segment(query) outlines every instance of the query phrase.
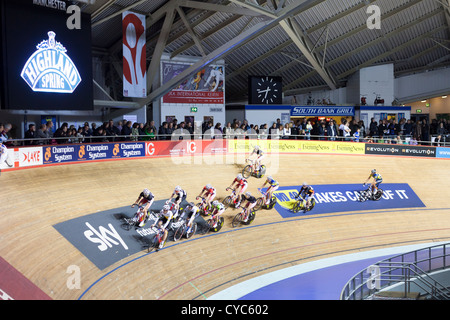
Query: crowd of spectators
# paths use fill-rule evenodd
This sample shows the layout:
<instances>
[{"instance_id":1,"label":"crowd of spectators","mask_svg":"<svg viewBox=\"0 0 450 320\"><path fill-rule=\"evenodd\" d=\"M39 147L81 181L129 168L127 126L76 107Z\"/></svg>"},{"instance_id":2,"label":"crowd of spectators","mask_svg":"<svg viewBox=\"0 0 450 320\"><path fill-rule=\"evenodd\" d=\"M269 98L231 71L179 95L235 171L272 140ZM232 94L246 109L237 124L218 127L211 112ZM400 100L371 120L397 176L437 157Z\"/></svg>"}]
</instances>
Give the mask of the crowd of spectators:
<instances>
[{"instance_id":1,"label":"crowd of spectators","mask_svg":"<svg viewBox=\"0 0 450 320\"><path fill-rule=\"evenodd\" d=\"M127 141L172 140L174 132L181 140L184 135L189 135L194 139L201 136L206 139L219 137L226 138L253 138L270 139L274 137L284 139L332 140L362 142L422 144L427 145L444 145L446 141L450 142L450 121L433 119L429 125L425 119L416 122L402 118L398 123L395 119L376 121L373 117L367 126L362 120L341 118L339 125L333 118L328 121L315 118L304 118L283 123L278 118L270 124L249 124L247 120L242 120L235 119L224 126L220 123L214 124L212 120L201 123L182 122L178 123L177 119L163 122L160 127L156 128L154 120L147 123L140 123L123 120L116 123L111 120L100 125L86 122L77 128L73 125L63 124L55 130L52 120L42 124L37 128L35 124L30 124L24 138L24 145L37 145L100 142ZM8 141L8 132L12 129L9 123L4 125L0 123L0 136L3 142Z\"/></svg>"}]
</instances>

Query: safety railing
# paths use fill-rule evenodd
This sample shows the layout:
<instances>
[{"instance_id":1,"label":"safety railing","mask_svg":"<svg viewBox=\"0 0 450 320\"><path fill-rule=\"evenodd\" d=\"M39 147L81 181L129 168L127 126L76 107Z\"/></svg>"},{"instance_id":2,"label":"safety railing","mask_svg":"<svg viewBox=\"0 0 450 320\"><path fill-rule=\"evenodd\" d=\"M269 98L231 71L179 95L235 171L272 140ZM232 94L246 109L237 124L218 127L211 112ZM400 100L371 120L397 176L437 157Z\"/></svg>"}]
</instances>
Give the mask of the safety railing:
<instances>
[{"instance_id":1,"label":"safety railing","mask_svg":"<svg viewBox=\"0 0 450 320\"><path fill-rule=\"evenodd\" d=\"M369 300L381 292L385 292L389 288L395 288L395 291L402 291L405 298L409 293L413 292L420 291L422 296L431 299L445 300L450 299L450 292L446 286L435 279L432 273L441 270L447 270L450 266L450 244L443 244L414 251L392 257L381 261L360 272L350 279L344 287L341 293L341 300Z\"/></svg>"},{"instance_id":2,"label":"safety railing","mask_svg":"<svg viewBox=\"0 0 450 320\"><path fill-rule=\"evenodd\" d=\"M191 140L212 139L258 139L262 140L269 139L284 139L307 140L330 141L357 142L388 144L396 144L450 147L450 137L437 143L433 136L431 141L418 141L414 140L409 136L389 137L380 137L376 136L370 137L362 137L356 138L352 136L346 137L338 135L334 136L315 135L305 134L295 134L271 133L268 131L262 131L258 133L248 133L244 131L234 131L230 133L215 132L211 131L206 133L176 132L171 134L137 135L93 135L73 136L38 138L12 139L8 139L8 144L15 146L29 146L59 144L84 143L105 142L134 141L174 140L193 139Z\"/></svg>"}]
</instances>

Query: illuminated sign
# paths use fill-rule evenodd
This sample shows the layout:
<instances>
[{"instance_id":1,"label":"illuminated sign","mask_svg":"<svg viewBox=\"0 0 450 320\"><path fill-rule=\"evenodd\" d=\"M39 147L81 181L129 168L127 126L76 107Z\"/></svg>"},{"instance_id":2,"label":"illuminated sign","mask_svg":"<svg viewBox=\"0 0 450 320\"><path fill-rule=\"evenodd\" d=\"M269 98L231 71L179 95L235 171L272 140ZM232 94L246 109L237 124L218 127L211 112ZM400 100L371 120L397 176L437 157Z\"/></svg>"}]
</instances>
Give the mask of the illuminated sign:
<instances>
[{"instance_id":1,"label":"illuminated sign","mask_svg":"<svg viewBox=\"0 0 450 320\"><path fill-rule=\"evenodd\" d=\"M66 54L67 50L60 42L55 41L56 32L48 32L49 39L43 41L36 46L37 50L33 54L28 60L22 70L21 76L34 92L72 93L82 80L76 67L70 57Z\"/></svg>"}]
</instances>

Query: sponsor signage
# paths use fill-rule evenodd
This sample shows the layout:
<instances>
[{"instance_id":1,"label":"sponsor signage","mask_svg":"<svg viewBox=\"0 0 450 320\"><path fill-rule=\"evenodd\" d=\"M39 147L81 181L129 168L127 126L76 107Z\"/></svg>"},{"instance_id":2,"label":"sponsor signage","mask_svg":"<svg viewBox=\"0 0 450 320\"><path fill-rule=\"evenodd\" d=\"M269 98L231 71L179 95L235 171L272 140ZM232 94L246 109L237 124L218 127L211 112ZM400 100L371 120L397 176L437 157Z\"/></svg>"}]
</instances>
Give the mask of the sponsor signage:
<instances>
[{"instance_id":1,"label":"sponsor signage","mask_svg":"<svg viewBox=\"0 0 450 320\"><path fill-rule=\"evenodd\" d=\"M367 143L369 144L365 144L365 153L368 154L391 155L406 156L432 157L436 157L436 147L414 146L399 144L393 144L389 145L383 144L373 144Z\"/></svg>"},{"instance_id":2,"label":"sponsor signage","mask_svg":"<svg viewBox=\"0 0 450 320\"><path fill-rule=\"evenodd\" d=\"M133 228L126 230L122 227L124 217L132 218L138 209L127 206L96 213L90 214L62 222L53 226L57 231L84 255L95 265L102 270L123 259L139 252L147 252L145 245L152 239L155 233L151 226L156 220L157 216L155 212L159 212L162 208L166 200L158 200L152 204L150 217L146 224L142 227L137 229ZM174 222L169 232L168 242L172 241L173 237L173 233L180 224ZM201 217L197 217L196 220L200 230L206 223ZM187 202L182 202L182 208Z\"/></svg>"},{"instance_id":3,"label":"sponsor signage","mask_svg":"<svg viewBox=\"0 0 450 320\"><path fill-rule=\"evenodd\" d=\"M291 106L291 116L312 116L310 117L319 116L355 116L355 107L335 107L313 106Z\"/></svg>"},{"instance_id":4,"label":"sponsor signage","mask_svg":"<svg viewBox=\"0 0 450 320\"><path fill-rule=\"evenodd\" d=\"M306 213L300 212L295 214L290 210L295 202L295 198L301 186L281 187L273 193L277 197L276 211L284 218L289 218L295 216L345 212L354 211L361 211L383 209L405 208L426 207L420 199L408 184L398 183L382 183L379 187L385 191L382 197L379 201L373 201L369 200L364 202L357 201L358 192L368 189L361 184L323 185L313 185L315 192L316 205L312 210Z\"/></svg>"},{"instance_id":5,"label":"sponsor signage","mask_svg":"<svg viewBox=\"0 0 450 320\"><path fill-rule=\"evenodd\" d=\"M19 167L23 167L41 165L43 164L42 147L30 147L28 148L19 148L18 154L19 160Z\"/></svg>"},{"instance_id":6,"label":"sponsor signage","mask_svg":"<svg viewBox=\"0 0 450 320\"><path fill-rule=\"evenodd\" d=\"M271 140L262 140L256 141L239 139L227 140L228 144L228 152L251 152L257 143L264 151L272 153L317 153L340 154L364 154L364 144L362 143L327 141L290 140L281 139Z\"/></svg>"},{"instance_id":7,"label":"sponsor signage","mask_svg":"<svg viewBox=\"0 0 450 320\"><path fill-rule=\"evenodd\" d=\"M439 158L450 158L450 148L441 147L437 147L436 150L436 157Z\"/></svg>"},{"instance_id":8,"label":"sponsor signage","mask_svg":"<svg viewBox=\"0 0 450 320\"><path fill-rule=\"evenodd\" d=\"M81 82L81 77L75 65L67 53L67 49L59 42L55 40L56 33L52 31L48 31L48 40L44 40L36 46L36 50L29 58L22 69L21 76L33 91L38 92L72 93Z\"/></svg>"}]
</instances>

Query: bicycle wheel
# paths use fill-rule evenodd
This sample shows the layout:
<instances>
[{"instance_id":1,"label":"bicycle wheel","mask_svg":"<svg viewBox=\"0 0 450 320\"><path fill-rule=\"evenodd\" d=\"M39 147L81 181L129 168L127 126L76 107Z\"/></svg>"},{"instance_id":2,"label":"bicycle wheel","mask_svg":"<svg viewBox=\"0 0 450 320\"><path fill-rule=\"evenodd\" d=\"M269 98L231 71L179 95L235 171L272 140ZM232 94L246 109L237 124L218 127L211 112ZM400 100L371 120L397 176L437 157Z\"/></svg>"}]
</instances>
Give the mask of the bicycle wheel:
<instances>
[{"instance_id":1,"label":"bicycle wheel","mask_svg":"<svg viewBox=\"0 0 450 320\"><path fill-rule=\"evenodd\" d=\"M383 194L383 190L378 188L377 192L376 193L373 197L373 200L377 201L380 200Z\"/></svg>"},{"instance_id":2,"label":"bicycle wheel","mask_svg":"<svg viewBox=\"0 0 450 320\"><path fill-rule=\"evenodd\" d=\"M247 167L246 165L242 171L242 173L243 177L247 179L247 178L251 176L252 172L253 172L252 167L251 165L247 165Z\"/></svg>"},{"instance_id":3,"label":"bicycle wheel","mask_svg":"<svg viewBox=\"0 0 450 320\"><path fill-rule=\"evenodd\" d=\"M160 235L155 235L151 241L149 246L148 249L148 253L149 253L156 249L159 245L159 243Z\"/></svg>"},{"instance_id":4,"label":"bicycle wheel","mask_svg":"<svg viewBox=\"0 0 450 320\"><path fill-rule=\"evenodd\" d=\"M188 239L193 235L196 233L197 229L197 223L194 222L190 230L188 230L190 231L186 233L186 238Z\"/></svg>"},{"instance_id":5,"label":"bicycle wheel","mask_svg":"<svg viewBox=\"0 0 450 320\"><path fill-rule=\"evenodd\" d=\"M256 204L254 208L255 212L256 211L260 210L263 206L264 204L265 206L265 201L263 197L261 197L257 199Z\"/></svg>"},{"instance_id":6,"label":"bicycle wheel","mask_svg":"<svg viewBox=\"0 0 450 320\"><path fill-rule=\"evenodd\" d=\"M359 192L357 201L358 200L360 202L365 202L368 198L368 196L367 191L362 191L360 192Z\"/></svg>"},{"instance_id":7,"label":"bicycle wheel","mask_svg":"<svg viewBox=\"0 0 450 320\"><path fill-rule=\"evenodd\" d=\"M247 222L245 222L245 225L250 225L254 220L256 216L256 212L257 211L253 210L252 211L249 215Z\"/></svg>"},{"instance_id":8,"label":"bicycle wheel","mask_svg":"<svg viewBox=\"0 0 450 320\"><path fill-rule=\"evenodd\" d=\"M185 233L186 227L185 223L182 224L182 225L178 227L176 231L175 230L174 239L172 240L176 241L180 240L184 234Z\"/></svg>"},{"instance_id":9,"label":"bicycle wheel","mask_svg":"<svg viewBox=\"0 0 450 320\"><path fill-rule=\"evenodd\" d=\"M316 202L314 198L312 198L310 202L310 207L309 205L308 211L311 211L315 206Z\"/></svg>"},{"instance_id":10,"label":"bicycle wheel","mask_svg":"<svg viewBox=\"0 0 450 320\"><path fill-rule=\"evenodd\" d=\"M300 201L297 201L293 206L291 210L292 210L293 213L297 213L301 210L300 205Z\"/></svg>"},{"instance_id":11,"label":"bicycle wheel","mask_svg":"<svg viewBox=\"0 0 450 320\"><path fill-rule=\"evenodd\" d=\"M223 201L224 202L222 202L225 208L227 209L233 202L232 198L231 196L227 196Z\"/></svg>"},{"instance_id":12,"label":"bicycle wheel","mask_svg":"<svg viewBox=\"0 0 450 320\"><path fill-rule=\"evenodd\" d=\"M233 219L232 223L232 227L238 227L242 222L243 217L244 213L242 212L238 213Z\"/></svg>"}]
</instances>

